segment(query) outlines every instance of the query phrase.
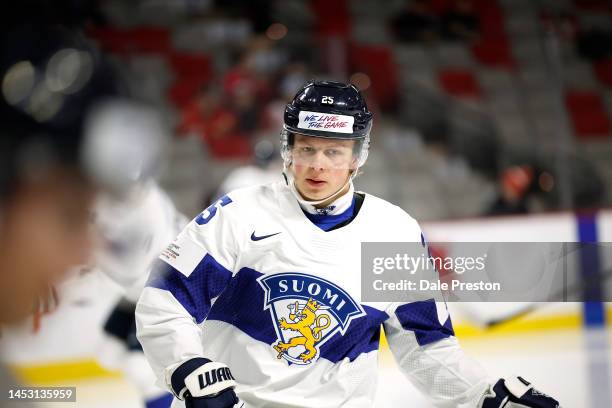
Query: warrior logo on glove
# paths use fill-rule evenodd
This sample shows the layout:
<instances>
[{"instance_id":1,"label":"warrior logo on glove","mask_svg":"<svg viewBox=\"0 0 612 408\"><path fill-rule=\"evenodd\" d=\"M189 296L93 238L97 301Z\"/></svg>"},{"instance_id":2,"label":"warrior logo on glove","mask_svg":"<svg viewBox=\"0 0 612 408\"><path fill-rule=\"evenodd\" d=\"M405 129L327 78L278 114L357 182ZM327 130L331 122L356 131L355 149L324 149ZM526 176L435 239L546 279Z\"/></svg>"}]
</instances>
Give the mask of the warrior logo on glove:
<instances>
[{"instance_id":1,"label":"warrior logo on glove","mask_svg":"<svg viewBox=\"0 0 612 408\"><path fill-rule=\"evenodd\" d=\"M202 390L217 383L221 381L235 380L230 371L229 367L221 367L198 375L198 379L199 385Z\"/></svg>"},{"instance_id":2,"label":"warrior logo on glove","mask_svg":"<svg viewBox=\"0 0 612 408\"><path fill-rule=\"evenodd\" d=\"M365 315L361 306L356 302L342 289L330 282L320 278L299 273L281 273L272 275L266 275L260 278L259 282L266 294L264 308L269 310L277 333L278 341L272 345L277 354L278 359L283 358L292 364L305 365L315 361L319 358L320 348L324 343L338 333L344 334L350 323L353 319Z\"/></svg>"}]
</instances>

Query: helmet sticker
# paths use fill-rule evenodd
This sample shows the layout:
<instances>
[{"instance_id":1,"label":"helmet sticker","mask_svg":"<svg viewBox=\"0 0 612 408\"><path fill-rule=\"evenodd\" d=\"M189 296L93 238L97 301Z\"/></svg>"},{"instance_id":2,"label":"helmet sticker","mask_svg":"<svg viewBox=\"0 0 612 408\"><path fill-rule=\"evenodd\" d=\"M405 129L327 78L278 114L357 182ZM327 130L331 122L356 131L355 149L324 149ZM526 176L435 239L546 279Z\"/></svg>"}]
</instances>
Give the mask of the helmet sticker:
<instances>
[{"instance_id":1,"label":"helmet sticker","mask_svg":"<svg viewBox=\"0 0 612 408\"><path fill-rule=\"evenodd\" d=\"M354 116L332 114L308 111L299 111L299 119L298 128L303 129L315 129L319 131L350 134L353 133Z\"/></svg>"}]
</instances>

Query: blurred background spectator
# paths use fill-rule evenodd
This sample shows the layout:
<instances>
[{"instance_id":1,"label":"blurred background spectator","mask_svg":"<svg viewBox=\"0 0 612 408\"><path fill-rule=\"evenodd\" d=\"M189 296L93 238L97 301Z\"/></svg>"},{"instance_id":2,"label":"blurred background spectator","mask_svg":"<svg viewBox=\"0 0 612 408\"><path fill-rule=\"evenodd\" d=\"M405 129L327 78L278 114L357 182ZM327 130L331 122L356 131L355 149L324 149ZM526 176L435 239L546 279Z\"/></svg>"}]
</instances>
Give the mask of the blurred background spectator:
<instances>
[{"instance_id":1,"label":"blurred background spectator","mask_svg":"<svg viewBox=\"0 0 612 408\"><path fill-rule=\"evenodd\" d=\"M499 180L498 190L498 197L492 204L488 211L488 215L525 214L529 211L527 205L527 194L532 186L534 178L534 171L531 166L526 165L522 166L515 166L508 168L501 172Z\"/></svg>"}]
</instances>

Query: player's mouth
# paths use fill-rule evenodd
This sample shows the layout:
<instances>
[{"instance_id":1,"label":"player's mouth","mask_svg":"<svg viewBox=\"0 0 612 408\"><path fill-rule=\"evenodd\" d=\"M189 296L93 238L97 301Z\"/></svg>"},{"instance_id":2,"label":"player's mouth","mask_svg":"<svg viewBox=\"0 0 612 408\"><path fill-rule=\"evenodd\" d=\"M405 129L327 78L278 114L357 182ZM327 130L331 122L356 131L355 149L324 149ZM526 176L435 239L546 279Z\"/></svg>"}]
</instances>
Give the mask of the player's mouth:
<instances>
[{"instance_id":1,"label":"player's mouth","mask_svg":"<svg viewBox=\"0 0 612 408\"><path fill-rule=\"evenodd\" d=\"M307 178L305 182L309 185L308 186L315 188L324 186L326 183L325 181L316 179Z\"/></svg>"}]
</instances>

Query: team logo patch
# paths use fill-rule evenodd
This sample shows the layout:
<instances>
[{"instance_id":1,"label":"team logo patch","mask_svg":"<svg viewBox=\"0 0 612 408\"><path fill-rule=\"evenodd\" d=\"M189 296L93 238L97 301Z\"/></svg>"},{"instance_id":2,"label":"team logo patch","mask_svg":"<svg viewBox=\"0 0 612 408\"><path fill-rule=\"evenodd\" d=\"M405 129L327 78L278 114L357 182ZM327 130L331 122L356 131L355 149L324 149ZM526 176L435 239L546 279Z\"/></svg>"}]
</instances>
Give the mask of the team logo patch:
<instances>
[{"instance_id":1,"label":"team logo patch","mask_svg":"<svg viewBox=\"0 0 612 408\"><path fill-rule=\"evenodd\" d=\"M336 334L344 334L352 320L365 315L363 308L348 295L345 291L334 284L324 279L300 273L280 273L261 277L257 280L264 290L266 295L264 308L269 310L274 324L278 341L271 346L276 350L278 359L282 358L294 364L305 365L315 361L319 358L321 346Z\"/></svg>"}]
</instances>

